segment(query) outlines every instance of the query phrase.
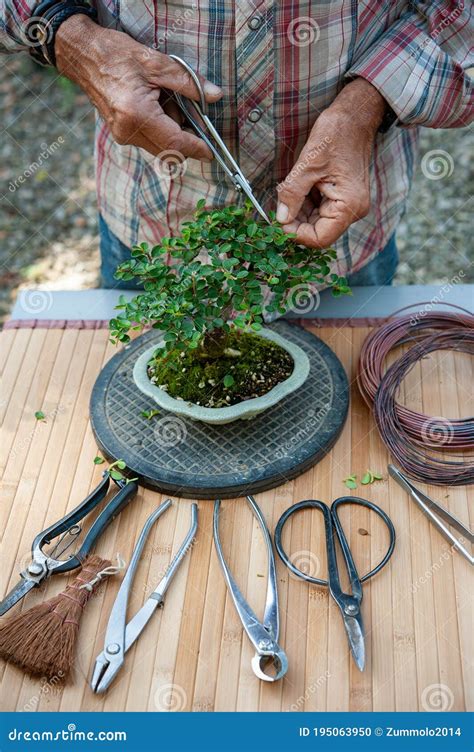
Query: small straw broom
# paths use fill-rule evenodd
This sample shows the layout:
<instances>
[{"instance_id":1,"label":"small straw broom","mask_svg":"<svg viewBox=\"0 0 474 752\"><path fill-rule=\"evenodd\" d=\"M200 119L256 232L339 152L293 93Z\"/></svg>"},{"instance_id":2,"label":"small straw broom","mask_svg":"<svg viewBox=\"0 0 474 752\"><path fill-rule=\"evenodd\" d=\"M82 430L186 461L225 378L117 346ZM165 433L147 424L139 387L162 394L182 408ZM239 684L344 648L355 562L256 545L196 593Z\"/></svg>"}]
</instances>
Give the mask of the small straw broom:
<instances>
[{"instance_id":1,"label":"small straw broom","mask_svg":"<svg viewBox=\"0 0 474 752\"><path fill-rule=\"evenodd\" d=\"M9 617L0 626L0 656L7 661L15 664L31 675L45 677L49 680L65 681L74 663L76 641L78 636L80 620L85 606L104 576L116 573L120 567L112 567L111 562L93 555L86 558L79 574L65 590L55 597L19 614Z\"/></svg>"}]
</instances>

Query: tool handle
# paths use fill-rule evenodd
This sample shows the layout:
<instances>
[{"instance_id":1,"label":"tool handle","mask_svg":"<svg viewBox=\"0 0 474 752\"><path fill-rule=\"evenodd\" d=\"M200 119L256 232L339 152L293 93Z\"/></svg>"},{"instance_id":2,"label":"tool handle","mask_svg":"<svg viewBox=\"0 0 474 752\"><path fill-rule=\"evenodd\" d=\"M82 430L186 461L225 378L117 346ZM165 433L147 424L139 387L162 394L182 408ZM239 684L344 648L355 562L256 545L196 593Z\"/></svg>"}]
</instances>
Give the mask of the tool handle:
<instances>
[{"instance_id":1,"label":"tool handle","mask_svg":"<svg viewBox=\"0 0 474 752\"><path fill-rule=\"evenodd\" d=\"M135 496L138 490L138 484L132 481L122 487L102 511L89 530L79 550L71 558L67 560L60 566L54 569L55 573L63 573L71 570L81 565L86 556L88 555L98 539L110 524L121 512Z\"/></svg>"},{"instance_id":2,"label":"tool handle","mask_svg":"<svg viewBox=\"0 0 474 752\"><path fill-rule=\"evenodd\" d=\"M32 550L41 549L62 533L68 530L81 520L99 504L105 497L109 488L110 478L106 472L103 478L93 491L77 506L62 518L38 534L35 538L32 544Z\"/></svg>"},{"instance_id":3,"label":"tool handle","mask_svg":"<svg viewBox=\"0 0 474 752\"><path fill-rule=\"evenodd\" d=\"M389 534L389 544L385 554L381 560L371 571L360 577L360 583L365 582L376 574L387 564L393 553L396 541L396 532L393 524L389 516L377 505L367 500L357 497L347 496L336 499L331 506L331 513L336 531L342 548L348 571L350 578L354 573L358 577L357 571L353 562L351 552L338 515L338 511L339 507L345 504L364 507L376 513L384 522Z\"/></svg>"}]
</instances>

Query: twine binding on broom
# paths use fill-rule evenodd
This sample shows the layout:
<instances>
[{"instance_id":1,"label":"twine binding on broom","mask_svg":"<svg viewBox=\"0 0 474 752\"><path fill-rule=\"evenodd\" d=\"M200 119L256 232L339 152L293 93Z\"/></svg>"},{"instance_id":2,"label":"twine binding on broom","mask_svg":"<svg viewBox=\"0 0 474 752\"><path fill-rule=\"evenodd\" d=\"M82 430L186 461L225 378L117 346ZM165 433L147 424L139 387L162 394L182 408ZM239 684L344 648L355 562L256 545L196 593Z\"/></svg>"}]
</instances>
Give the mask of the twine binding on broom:
<instances>
[{"instance_id":1,"label":"twine binding on broom","mask_svg":"<svg viewBox=\"0 0 474 752\"><path fill-rule=\"evenodd\" d=\"M96 588L104 578L120 571L125 565L122 559L117 555L117 565L112 567L111 562L94 555L86 558L80 573L71 584L61 593L53 598L5 620L0 626L0 656L7 661L15 664L31 675L64 681L67 677L74 663L75 649L80 621L84 608Z\"/></svg>"}]
</instances>

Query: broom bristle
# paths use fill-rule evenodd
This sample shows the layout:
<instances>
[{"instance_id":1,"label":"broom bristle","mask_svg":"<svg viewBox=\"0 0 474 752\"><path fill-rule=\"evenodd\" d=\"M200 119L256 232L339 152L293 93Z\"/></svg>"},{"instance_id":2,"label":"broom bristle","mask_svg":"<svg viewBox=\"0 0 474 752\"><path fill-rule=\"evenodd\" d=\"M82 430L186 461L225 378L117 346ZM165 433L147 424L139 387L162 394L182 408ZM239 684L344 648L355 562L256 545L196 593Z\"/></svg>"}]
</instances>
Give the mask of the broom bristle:
<instances>
[{"instance_id":1,"label":"broom bristle","mask_svg":"<svg viewBox=\"0 0 474 752\"><path fill-rule=\"evenodd\" d=\"M0 626L0 657L17 665L30 675L63 681L67 678L74 662L76 640L83 610L93 591L79 586L91 581L100 571L110 566L110 562L97 556L90 556L85 561L80 573L66 590L55 597L18 615L10 617Z\"/></svg>"}]
</instances>

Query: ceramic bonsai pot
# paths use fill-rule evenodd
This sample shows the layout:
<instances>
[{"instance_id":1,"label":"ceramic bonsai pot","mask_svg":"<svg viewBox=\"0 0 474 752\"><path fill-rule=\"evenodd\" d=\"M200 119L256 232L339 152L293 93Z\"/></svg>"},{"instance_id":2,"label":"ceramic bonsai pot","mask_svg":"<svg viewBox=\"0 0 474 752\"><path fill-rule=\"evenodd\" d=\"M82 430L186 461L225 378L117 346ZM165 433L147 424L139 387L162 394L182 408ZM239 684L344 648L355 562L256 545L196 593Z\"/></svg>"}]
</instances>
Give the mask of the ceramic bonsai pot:
<instances>
[{"instance_id":1,"label":"ceramic bonsai pot","mask_svg":"<svg viewBox=\"0 0 474 752\"><path fill-rule=\"evenodd\" d=\"M286 350L290 355L294 363L293 371L287 379L279 383L264 395L228 406L215 408L202 406L174 398L158 386L152 383L148 375L148 364L159 347L163 347L165 343L159 343L148 348L136 361L133 372L133 377L136 385L142 392L153 399L165 411L184 417L210 424L223 425L241 419L251 419L279 402L300 387L307 379L310 369L309 359L305 352L297 345L269 329L263 329L258 335L274 342Z\"/></svg>"}]
</instances>

